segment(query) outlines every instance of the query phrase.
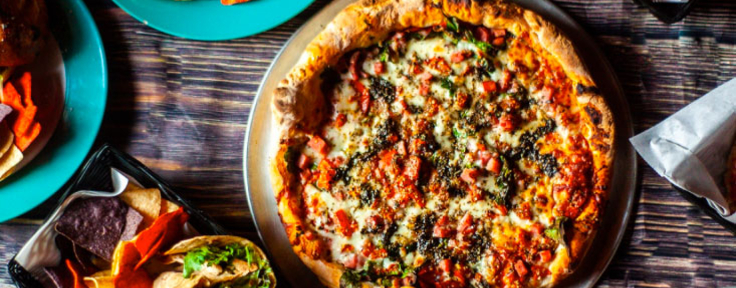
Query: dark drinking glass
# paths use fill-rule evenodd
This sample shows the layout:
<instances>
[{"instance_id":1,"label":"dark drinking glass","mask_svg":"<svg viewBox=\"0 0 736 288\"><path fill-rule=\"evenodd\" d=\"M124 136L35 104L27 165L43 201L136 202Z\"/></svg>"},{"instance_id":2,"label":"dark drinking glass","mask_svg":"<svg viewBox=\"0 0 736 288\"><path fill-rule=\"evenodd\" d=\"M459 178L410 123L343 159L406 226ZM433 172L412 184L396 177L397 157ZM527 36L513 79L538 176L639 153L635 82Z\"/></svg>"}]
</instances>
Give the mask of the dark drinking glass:
<instances>
[{"instance_id":1,"label":"dark drinking glass","mask_svg":"<svg viewBox=\"0 0 736 288\"><path fill-rule=\"evenodd\" d=\"M660 20L668 24L679 21L687 15L691 9L693 5L697 0L635 0L633 1L645 6Z\"/></svg>"}]
</instances>

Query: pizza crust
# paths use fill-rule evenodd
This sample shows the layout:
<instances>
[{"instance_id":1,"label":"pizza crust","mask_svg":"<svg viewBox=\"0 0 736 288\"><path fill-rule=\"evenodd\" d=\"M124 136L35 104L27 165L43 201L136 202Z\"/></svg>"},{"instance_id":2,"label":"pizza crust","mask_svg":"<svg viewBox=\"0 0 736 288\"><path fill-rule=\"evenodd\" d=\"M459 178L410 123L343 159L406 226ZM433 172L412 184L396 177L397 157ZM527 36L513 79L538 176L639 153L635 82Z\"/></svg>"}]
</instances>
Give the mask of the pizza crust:
<instances>
[{"instance_id":1,"label":"pizza crust","mask_svg":"<svg viewBox=\"0 0 736 288\"><path fill-rule=\"evenodd\" d=\"M296 142L305 142L303 133L316 130L323 121L326 100L321 90L322 81L318 74L325 68L336 63L343 54L354 49L371 46L385 39L390 32L413 27L428 27L442 23L447 15L471 24L497 28L502 27L517 35L527 31L536 43L535 49L541 49L557 60L569 78L580 84L577 88L578 102L584 105L585 125L589 132L586 136L594 154L594 197L590 197L579 217L573 220L574 229L566 233L571 233L569 250L572 262L580 260L590 245L610 187L610 168L614 155L614 124L612 115L602 96L598 93L588 71L576 53L572 43L556 27L533 12L503 1L415 0L362 0L349 6L339 13L308 46L292 70L279 84L275 91L272 105L274 118L279 127L280 148L273 162L273 185L283 223L295 251L303 261L327 287L338 287L343 267L310 256L305 251L300 235L304 230L298 206L294 201L300 196L290 194L299 192L289 189L296 177L290 173L284 156L288 148Z\"/></svg>"}]
</instances>

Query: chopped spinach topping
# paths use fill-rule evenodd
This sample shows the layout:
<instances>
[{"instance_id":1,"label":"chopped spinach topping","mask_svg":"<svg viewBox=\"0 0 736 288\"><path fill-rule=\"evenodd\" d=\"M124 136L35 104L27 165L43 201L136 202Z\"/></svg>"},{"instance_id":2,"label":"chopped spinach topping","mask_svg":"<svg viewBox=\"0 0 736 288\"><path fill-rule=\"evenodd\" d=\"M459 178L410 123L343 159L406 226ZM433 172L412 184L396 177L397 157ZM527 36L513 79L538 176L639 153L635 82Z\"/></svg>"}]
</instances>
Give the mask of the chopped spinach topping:
<instances>
[{"instance_id":1,"label":"chopped spinach topping","mask_svg":"<svg viewBox=\"0 0 736 288\"><path fill-rule=\"evenodd\" d=\"M457 88L453 82L448 78L442 78L441 81L441 87L448 90L451 96L455 97L454 96L456 93Z\"/></svg>"},{"instance_id":2,"label":"chopped spinach topping","mask_svg":"<svg viewBox=\"0 0 736 288\"><path fill-rule=\"evenodd\" d=\"M386 103L390 103L394 101L395 95L395 87L389 82L379 77L370 77L370 94L372 98L384 100Z\"/></svg>"},{"instance_id":3,"label":"chopped spinach topping","mask_svg":"<svg viewBox=\"0 0 736 288\"><path fill-rule=\"evenodd\" d=\"M545 122L545 126L541 126L533 131L524 132L520 137L521 145L513 150L512 154L514 159L527 158L537 163L545 174L552 178L557 172L558 164L556 158L550 154L541 154L536 144L537 140L555 130L556 125L553 119L547 119Z\"/></svg>"},{"instance_id":4,"label":"chopped spinach topping","mask_svg":"<svg viewBox=\"0 0 736 288\"><path fill-rule=\"evenodd\" d=\"M460 32L460 26L456 18L452 17L447 17L446 20L447 28L452 31L456 32Z\"/></svg>"},{"instance_id":5,"label":"chopped spinach topping","mask_svg":"<svg viewBox=\"0 0 736 288\"><path fill-rule=\"evenodd\" d=\"M380 193L378 190L374 189L367 183L364 183L360 185L361 190L360 197L360 201L361 205L367 206L371 206L374 202L374 201L380 197Z\"/></svg>"}]
</instances>

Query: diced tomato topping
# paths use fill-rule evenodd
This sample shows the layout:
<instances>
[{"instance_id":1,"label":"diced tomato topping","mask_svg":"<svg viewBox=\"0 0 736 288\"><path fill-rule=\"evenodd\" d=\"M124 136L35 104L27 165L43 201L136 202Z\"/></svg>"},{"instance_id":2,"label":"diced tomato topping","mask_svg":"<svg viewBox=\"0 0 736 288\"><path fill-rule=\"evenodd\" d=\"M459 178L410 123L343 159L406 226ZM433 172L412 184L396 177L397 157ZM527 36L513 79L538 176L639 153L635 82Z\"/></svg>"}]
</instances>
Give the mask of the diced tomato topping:
<instances>
[{"instance_id":1,"label":"diced tomato topping","mask_svg":"<svg viewBox=\"0 0 736 288\"><path fill-rule=\"evenodd\" d=\"M497 85L495 81L489 80L490 81L486 81L482 82L483 88L486 93L491 93L497 91Z\"/></svg>"},{"instance_id":2,"label":"diced tomato topping","mask_svg":"<svg viewBox=\"0 0 736 288\"><path fill-rule=\"evenodd\" d=\"M516 209L516 213L520 219L526 220L530 220L532 215L530 204L528 202L524 202L524 203L519 204Z\"/></svg>"},{"instance_id":3,"label":"diced tomato topping","mask_svg":"<svg viewBox=\"0 0 736 288\"><path fill-rule=\"evenodd\" d=\"M544 86L541 92L541 96L545 102L552 102L553 97L554 93L554 88L549 86Z\"/></svg>"},{"instance_id":4,"label":"diced tomato topping","mask_svg":"<svg viewBox=\"0 0 736 288\"><path fill-rule=\"evenodd\" d=\"M484 27L479 26L477 27L476 27L474 35L477 39L478 40L485 42L488 42L489 40L489 33L488 29Z\"/></svg>"},{"instance_id":5,"label":"diced tomato topping","mask_svg":"<svg viewBox=\"0 0 736 288\"><path fill-rule=\"evenodd\" d=\"M463 61L469 57L471 52L466 50L462 50L464 51L458 51L451 54L451 62L455 63L459 63Z\"/></svg>"},{"instance_id":6,"label":"diced tomato topping","mask_svg":"<svg viewBox=\"0 0 736 288\"><path fill-rule=\"evenodd\" d=\"M492 29L493 36L497 38L500 37L505 37L506 35L506 30L502 28Z\"/></svg>"},{"instance_id":7,"label":"diced tomato topping","mask_svg":"<svg viewBox=\"0 0 736 288\"><path fill-rule=\"evenodd\" d=\"M405 165L404 175L409 179L413 181L415 181L418 179L419 173L421 166L421 158L412 155L406 162Z\"/></svg>"},{"instance_id":8,"label":"diced tomato topping","mask_svg":"<svg viewBox=\"0 0 736 288\"><path fill-rule=\"evenodd\" d=\"M430 85L426 83L421 83L419 87L419 93L421 96L425 96L429 94L430 86Z\"/></svg>"},{"instance_id":9,"label":"diced tomato topping","mask_svg":"<svg viewBox=\"0 0 736 288\"><path fill-rule=\"evenodd\" d=\"M526 266L522 260L517 260L517 261L514 266L515 269L520 278L524 278L528 273L528 270Z\"/></svg>"},{"instance_id":10,"label":"diced tomato topping","mask_svg":"<svg viewBox=\"0 0 736 288\"><path fill-rule=\"evenodd\" d=\"M439 72L443 74L448 74L452 71L451 68L444 58L437 56L439 57L434 57L427 60L426 61L426 65Z\"/></svg>"},{"instance_id":11,"label":"diced tomato topping","mask_svg":"<svg viewBox=\"0 0 736 288\"><path fill-rule=\"evenodd\" d=\"M433 228L433 237L440 238L445 238L449 236L451 231L450 230L447 226L449 219L446 215L443 215L435 224Z\"/></svg>"},{"instance_id":12,"label":"diced tomato topping","mask_svg":"<svg viewBox=\"0 0 736 288\"><path fill-rule=\"evenodd\" d=\"M347 119L346 115L342 113L338 113L335 118L334 123L335 127L339 128L343 126L346 123Z\"/></svg>"},{"instance_id":13,"label":"diced tomato topping","mask_svg":"<svg viewBox=\"0 0 736 288\"><path fill-rule=\"evenodd\" d=\"M346 260L344 264L346 268L350 269L354 269L358 268L358 263L359 263L357 254L351 254Z\"/></svg>"},{"instance_id":14,"label":"diced tomato topping","mask_svg":"<svg viewBox=\"0 0 736 288\"><path fill-rule=\"evenodd\" d=\"M352 54L350 58L350 62L349 71L350 71L352 80L357 81L360 77L360 61L361 55L360 51L357 51Z\"/></svg>"},{"instance_id":15,"label":"diced tomato topping","mask_svg":"<svg viewBox=\"0 0 736 288\"><path fill-rule=\"evenodd\" d=\"M504 70L502 74L501 79L499 79L499 85L501 90L504 91L505 91L511 87L511 79L513 75L512 74L509 70Z\"/></svg>"},{"instance_id":16,"label":"diced tomato topping","mask_svg":"<svg viewBox=\"0 0 736 288\"><path fill-rule=\"evenodd\" d=\"M379 168L384 169L394 166L393 161L394 157L397 153L398 152L394 149L388 149L390 150L385 150L379 153L380 160L379 161Z\"/></svg>"},{"instance_id":17,"label":"diced tomato topping","mask_svg":"<svg viewBox=\"0 0 736 288\"><path fill-rule=\"evenodd\" d=\"M488 161L486 166L485 169L495 174L499 174L501 170L501 162L499 158L497 157L491 157Z\"/></svg>"},{"instance_id":18,"label":"diced tomato topping","mask_svg":"<svg viewBox=\"0 0 736 288\"><path fill-rule=\"evenodd\" d=\"M478 154L478 156L481 161L481 165L486 165L493 155L490 151L484 150L479 149Z\"/></svg>"},{"instance_id":19,"label":"diced tomato topping","mask_svg":"<svg viewBox=\"0 0 736 288\"><path fill-rule=\"evenodd\" d=\"M308 146L316 152L322 155L326 155L328 152L328 146L326 142L320 137L316 135L311 138L307 144Z\"/></svg>"},{"instance_id":20,"label":"diced tomato topping","mask_svg":"<svg viewBox=\"0 0 736 288\"><path fill-rule=\"evenodd\" d=\"M419 74L419 78L422 82L427 83L431 81L434 76L431 73L427 71L423 72L424 73Z\"/></svg>"},{"instance_id":21,"label":"diced tomato topping","mask_svg":"<svg viewBox=\"0 0 736 288\"><path fill-rule=\"evenodd\" d=\"M308 167L308 166L311 162L311 160L308 155L302 154L298 157L297 165L300 169L304 169Z\"/></svg>"},{"instance_id":22,"label":"diced tomato topping","mask_svg":"<svg viewBox=\"0 0 736 288\"><path fill-rule=\"evenodd\" d=\"M492 44L495 46L501 46L505 44L505 38L501 37L500 37L493 39Z\"/></svg>"},{"instance_id":23,"label":"diced tomato topping","mask_svg":"<svg viewBox=\"0 0 736 288\"><path fill-rule=\"evenodd\" d=\"M546 263L550 261L552 257L551 252L548 250L542 250L544 251L540 251L538 254L542 263Z\"/></svg>"},{"instance_id":24,"label":"diced tomato topping","mask_svg":"<svg viewBox=\"0 0 736 288\"><path fill-rule=\"evenodd\" d=\"M330 189L332 179L336 173L336 172L329 161L324 158L318 165L319 176L317 180L317 186L323 189Z\"/></svg>"},{"instance_id":25,"label":"diced tomato topping","mask_svg":"<svg viewBox=\"0 0 736 288\"><path fill-rule=\"evenodd\" d=\"M530 228L530 230L534 236L543 234L544 228L541 224L537 223L534 223Z\"/></svg>"},{"instance_id":26,"label":"diced tomato topping","mask_svg":"<svg viewBox=\"0 0 736 288\"><path fill-rule=\"evenodd\" d=\"M355 89L359 95L359 100L361 111L366 114L369 110L371 105L371 101L369 92L361 82L357 81L352 81L352 84Z\"/></svg>"},{"instance_id":27,"label":"diced tomato topping","mask_svg":"<svg viewBox=\"0 0 736 288\"><path fill-rule=\"evenodd\" d=\"M479 174L479 170L477 169L466 169L468 168L464 169L461 175L461 179L466 182L470 184L476 183L475 182Z\"/></svg>"},{"instance_id":28,"label":"diced tomato topping","mask_svg":"<svg viewBox=\"0 0 736 288\"><path fill-rule=\"evenodd\" d=\"M416 65L411 65L410 70L412 75L420 75L423 71L423 67L422 69L421 65L418 65L414 64Z\"/></svg>"},{"instance_id":29,"label":"diced tomato topping","mask_svg":"<svg viewBox=\"0 0 736 288\"><path fill-rule=\"evenodd\" d=\"M377 75L381 74L385 72L385 65L384 63L380 61L376 61L374 64L374 71L376 75Z\"/></svg>"},{"instance_id":30,"label":"diced tomato topping","mask_svg":"<svg viewBox=\"0 0 736 288\"><path fill-rule=\"evenodd\" d=\"M456 100L455 103L457 107L461 109L466 108L467 105L469 100L469 97L467 93L460 91L462 92L457 92Z\"/></svg>"},{"instance_id":31,"label":"diced tomato topping","mask_svg":"<svg viewBox=\"0 0 736 288\"><path fill-rule=\"evenodd\" d=\"M474 232L473 221L474 221L473 217L470 213L466 213L461 219L457 229L459 233L468 234Z\"/></svg>"},{"instance_id":32,"label":"diced tomato topping","mask_svg":"<svg viewBox=\"0 0 736 288\"><path fill-rule=\"evenodd\" d=\"M439 266L440 270L441 270L445 273L449 274L451 271L452 265L452 261L449 259L445 259L441 261L440 260Z\"/></svg>"},{"instance_id":33,"label":"diced tomato topping","mask_svg":"<svg viewBox=\"0 0 736 288\"><path fill-rule=\"evenodd\" d=\"M513 114L503 114L499 119L499 124L501 128L505 131L510 131L508 132L515 130L517 123L516 119Z\"/></svg>"},{"instance_id":34,"label":"diced tomato topping","mask_svg":"<svg viewBox=\"0 0 736 288\"><path fill-rule=\"evenodd\" d=\"M496 204L496 207L499 211L502 216L506 216L508 214L508 210L507 210L506 206L498 204Z\"/></svg>"},{"instance_id":35,"label":"diced tomato topping","mask_svg":"<svg viewBox=\"0 0 736 288\"><path fill-rule=\"evenodd\" d=\"M356 226L353 220L349 218L349 217L344 210L340 209L335 212L335 218L336 216L338 226L340 231L344 236L349 237L352 235L356 228Z\"/></svg>"}]
</instances>

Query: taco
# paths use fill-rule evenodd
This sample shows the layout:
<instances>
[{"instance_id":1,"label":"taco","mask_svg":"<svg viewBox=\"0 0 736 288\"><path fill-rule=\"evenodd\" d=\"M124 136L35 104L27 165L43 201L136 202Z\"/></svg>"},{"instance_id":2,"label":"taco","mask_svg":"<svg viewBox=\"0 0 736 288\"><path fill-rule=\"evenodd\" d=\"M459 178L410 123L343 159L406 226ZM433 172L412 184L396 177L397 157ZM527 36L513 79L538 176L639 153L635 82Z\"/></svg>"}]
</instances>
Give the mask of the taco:
<instances>
[{"instance_id":1,"label":"taco","mask_svg":"<svg viewBox=\"0 0 736 288\"><path fill-rule=\"evenodd\" d=\"M172 246L172 248L164 253L168 258L166 262L182 265L176 272L162 273L153 283L153 288L176 287L204 287L237 288L246 287L271 288L276 286L276 279L263 251L253 243L246 239L234 236L200 236L182 241Z\"/></svg>"}]
</instances>

